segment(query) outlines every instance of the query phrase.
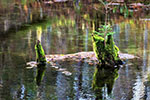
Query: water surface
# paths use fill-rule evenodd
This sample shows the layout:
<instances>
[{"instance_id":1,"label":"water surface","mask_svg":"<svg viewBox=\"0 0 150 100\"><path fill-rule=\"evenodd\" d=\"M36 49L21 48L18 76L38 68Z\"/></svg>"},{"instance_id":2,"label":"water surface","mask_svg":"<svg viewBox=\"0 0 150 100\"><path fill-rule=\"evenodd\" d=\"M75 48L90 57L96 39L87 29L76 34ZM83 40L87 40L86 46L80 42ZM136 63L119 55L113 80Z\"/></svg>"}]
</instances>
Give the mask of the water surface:
<instances>
[{"instance_id":1,"label":"water surface","mask_svg":"<svg viewBox=\"0 0 150 100\"><path fill-rule=\"evenodd\" d=\"M4 16L0 17L2 19L7 19L11 24L8 23L5 25L1 24L2 32L0 36L0 100L25 100L23 99L31 100L39 99L40 100L106 100L149 100L150 86L149 81L150 83L149 47L150 35L149 37L150 26L150 22L147 20L141 20L145 17L139 18L123 18L123 16L117 17L112 16L109 21L113 25L113 29L115 33L114 37L116 44L120 49L121 52L126 53L133 54L140 57L140 60L125 60L126 64L118 70L117 70L115 74L111 73L110 74L108 69L102 70L104 76L100 75L100 80L98 80L100 84L101 92L97 94L92 88L92 82L94 73L95 65L89 65L88 63L80 61L78 62L61 62L56 65L61 68L65 68L69 71L72 72L72 76L67 76L61 72L57 70L47 63L45 71L43 69L43 74L39 87L37 82L38 68L28 69L26 67L27 62L35 60L35 55L34 46L37 39L40 39L43 46L46 54L63 54L74 53L84 51L92 51L91 32L97 28L103 23L104 19L103 14L98 11L94 10L91 11L92 7L86 8L84 2L81 6L77 1L76 5L64 5L64 8L60 9L62 7L60 6L49 7L52 9L37 7L38 10L34 11L32 7L27 11L27 16L21 17L14 17L16 21L12 20L14 16ZM117 77L110 78L111 75L117 75ZM21 15L22 13L16 11L17 15ZM14 10L12 13L10 11L9 15L14 14ZM5 15L9 13L3 12L2 15ZM19 27L17 21L20 21ZM27 20L19 20L23 18ZM107 80L102 80L101 78L106 79ZM7 9L4 6L3 9ZM11 2L7 4L8 6ZM19 7L21 5L18 3ZM24 7L24 5L20 7Z\"/></svg>"}]
</instances>

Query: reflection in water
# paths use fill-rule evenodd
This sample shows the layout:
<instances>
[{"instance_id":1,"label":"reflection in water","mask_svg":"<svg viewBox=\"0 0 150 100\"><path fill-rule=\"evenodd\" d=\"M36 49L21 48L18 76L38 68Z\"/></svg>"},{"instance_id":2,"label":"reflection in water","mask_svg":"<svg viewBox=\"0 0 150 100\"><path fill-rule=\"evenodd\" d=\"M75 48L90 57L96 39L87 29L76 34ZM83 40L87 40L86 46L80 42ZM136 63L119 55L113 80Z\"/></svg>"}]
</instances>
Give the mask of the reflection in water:
<instances>
[{"instance_id":1,"label":"reflection in water","mask_svg":"<svg viewBox=\"0 0 150 100\"><path fill-rule=\"evenodd\" d=\"M148 86L143 83L145 82L147 77L148 77L149 74L147 64L147 49L148 45L147 47L148 41L148 35L147 24L145 27L145 30L143 34L143 41L144 39L143 44L144 42L143 47L143 62L141 76L140 73L137 73L136 81L134 85L136 86L133 87L133 91L134 95L132 100L141 100L139 99L143 98L145 97L143 96L148 94L144 92L147 92L145 91L145 87L146 87Z\"/></svg>"},{"instance_id":2,"label":"reflection in water","mask_svg":"<svg viewBox=\"0 0 150 100\"><path fill-rule=\"evenodd\" d=\"M36 31L37 35L37 40L41 41L42 31L42 27L40 26L41 27L37 27Z\"/></svg>"},{"instance_id":3,"label":"reflection in water","mask_svg":"<svg viewBox=\"0 0 150 100\"><path fill-rule=\"evenodd\" d=\"M28 7L28 10L27 13L28 11L27 16L26 22L28 23L31 23L32 21L32 14L31 9L32 8Z\"/></svg>"},{"instance_id":4,"label":"reflection in water","mask_svg":"<svg viewBox=\"0 0 150 100\"><path fill-rule=\"evenodd\" d=\"M46 65L44 64L39 64L37 65L36 78L36 84L38 85L37 92L37 99L41 99L40 100L45 98L45 96L44 93L45 95L44 88L45 88L43 83L41 86L41 81L42 81L45 75L46 67Z\"/></svg>"},{"instance_id":5,"label":"reflection in water","mask_svg":"<svg viewBox=\"0 0 150 100\"><path fill-rule=\"evenodd\" d=\"M144 81L139 74L138 74L136 78L137 78L136 81L135 85L134 83L133 92L133 96L132 100L140 100L142 96L143 98L144 94L144 85L143 81Z\"/></svg>"},{"instance_id":6,"label":"reflection in water","mask_svg":"<svg viewBox=\"0 0 150 100\"><path fill-rule=\"evenodd\" d=\"M113 30L115 33L113 37L114 37L115 44L118 46L119 46L120 36L120 28L119 24L115 24Z\"/></svg>"},{"instance_id":7,"label":"reflection in water","mask_svg":"<svg viewBox=\"0 0 150 100\"><path fill-rule=\"evenodd\" d=\"M144 97L145 100L149 100L149 98L150 88L149 90L150 86L149 82L150 82L148 79L150 74L149 66L150 67L147 63L149 62L147 62L148 58L148 52L147 54L148 50L147 52L148 44L148 29L147 25L145 25L145 29L143 35L144 40L143 38L144 42L143 40L144 45L143 43L144 47L143 45L143 60L142 73L143 77L141 82L143 82L142 85L144 85L140 87L144 88L143 92L144 90L144 93L140 91L139 90L140 94L143 93Z\"/></svg>"},{"instance_id":8,"label":"reflection in water","mask_svg":"<svg viewBox=\"0 0 150 100\"><path fill-rule=\"evenodd\" d=\"M127 49L129 40L130 29L130 25L129 24L125 24L125 46Z\"/></svg>"},{"instance_id":9,"label":"reflection in water","mask_svg":"<svg viewBox=\"0 0 150 100\"><path fill-rule=\"evenodd\" d=\"M75 68L76 74L75 72L74 81L74 85L75 95L74 93L75 97L75 100L76 100L80 99L81 95L82 85L82 67L81 67L83 63L82 62L78 62L77 66Z\"/></svg>"},{"instance_id":10,"label":"reflection in water","mask_svg":"<svg viewBox=\"0 0 150 100\"><path fill-rule=\"evenodd\" d=\"M18 93L17 97L21 99L23 99L25 95L24 96L25 92L25 86L22 84L19 91L16 92L18 92L17 95Z\"/></svg>"},{"instance_id":11,"label":"reflection in water","mask_svg":"<svg viewBox=\"0 0 150 100\"><path fill-rule=\"evenodd\" d=\"M143 43L144 47L142 48L144 48L143 53L143 72L147 71L146 70L147 62L147 51L148 37L148 33L147 26L145 26L145 30L143 34L143 39L144 37L143 41L144 39L144 45Z\"/></svg>"},{"instance_id":12,"label":"reflection in water","mask_svg":"<svg viewBox=\"0 0 150 100\"><path fill-rule=\"evenodd\" d=\"M88 51L88 40L89 39L88 35L89 37L88 33L89 35L88 27L86 27L85 32L86 32L85 41L85 51Z\"/></svg>"},{"instance_id":13,"label":"reflection in water","mask_svg":"<svg viewBox=\"0 0 150 100\"><path fill-rule=\"evenodd\" d=\"M35 0L28 1L26 0L19 0L21 1L17 0L18 1L14 0L1 0L0 3L1 7L0 5L0 24L1 28L0 33L1 34L9 32L13 30L15 30L15 31L21 28L22 25L23 27L25 23L33 23L38 21L36 20L41 20L45 18L43 11L44 13L44 10L39 2ZM5 5L4 3L5 1ZM8 8L9 6L9 10Z\"/></svg>"},{"instance_id":14,"label":"reflection in water","mask_svg":"<svg viewBox=\"0 0 150 100\"><path fill-rule=\"evenodd\" d=\"M48 25L46 33L44 35L46 36L42 36L46 38L45 41L45 47L46 45L45 52L46 54L50 54L51 46L51 42L52 36L50 35L53 35L48 33L52 33L52 29L50 25L49 27ZM44 38L41 39L44 40Z\"/></svg>"},{"instance_id":15,"label":"reflection in water","mask_svg":"<svg viewBox=\"0 0 150 100\"><path fill-rule=\"evenodd\" d=\"M74 79L73 82L73 86L74 92L73 90L74 96L74 100L94 100L95 97L93 96L95 96L91 87L92 79L93 72L94 68L93 68L94 66L87 65L89 64L87 63L79 62L73 66L74 68L74 72L75 70L73 78Z\"/></svg>"},{"instance_id":16,"label":"reflection in water","mask_svg":"<svg viewBox=\"0 0 150 100\"><path fill-rule=\"evenodd\" d=\"M130 31L130 25L129 24L125 24L125 47L128 48L129 37ZM129 68L128 67L130 66L126 65L125 68L126 73L126 77L128 77L129 73ZM127 52L128 54L128 51L124 51ZM128 50L128 49L127 48L127 50ZM127 62L127 61L126 60L126 62Z\"/></svg>"},{"instance_id":17,"label":"reflection in water","mask_svg":"<svg viewBox=\"0 0 150 100\"><path fill-rule=\"evenodd\" d=\"M37 85L40 86L41 82L42 81L45 74L46 67L47 66L42 64L42 66L40 63L38 66L37 64L37 69L36 82Z\"/></svg>"},{"instance_id":18,"label":"reflection in water","mask_svg":"<svg viewBox=\"0 0 150 100\"><path fill-rule=\"evenodd\" d=\"M115 81L118 77L118 72L119 68L108 68L108 69L106 68L110 66L105 67L105 68L102 66L97 65L95 70L93 78L93 82L92 86L95 91L96 95L96 100L105 100L105 99L107 100L111 98L109 95L112 93L112 89Z\"/></svg>"},{"instance_id":19,"label":"reflection in water","mask_svg":"<svg viewBox=\"0 0 150 100\"><path fill-rule=\"evenodd\" d=\"M59 72L56 78L57 79L56 84L57 86L56 91L58 100L67 100L69 95L71 91L71 87L70 86L69 81L67 81L67 77L65 76L60 72Z\"/></svg>"},{"instance_id":20,"label":"reflection in water","mask_svg":"<svg viewBox=\"0 0 150 100\"><path fill-rule=\"evenodd\" d=\"M148 62L147 71L147 82L144 83L145 87L145 100L149 100L150 96L150 54L148 52L147 57L148 55L147 64ZM146 31L147 33L148 36L148 33L150 30L149 31L147 27L146 29L148 30ZM147 42L148 44L148 39ZM145 60L146 60L146 59L145 58Z\"/></svg>"}]
</instances>

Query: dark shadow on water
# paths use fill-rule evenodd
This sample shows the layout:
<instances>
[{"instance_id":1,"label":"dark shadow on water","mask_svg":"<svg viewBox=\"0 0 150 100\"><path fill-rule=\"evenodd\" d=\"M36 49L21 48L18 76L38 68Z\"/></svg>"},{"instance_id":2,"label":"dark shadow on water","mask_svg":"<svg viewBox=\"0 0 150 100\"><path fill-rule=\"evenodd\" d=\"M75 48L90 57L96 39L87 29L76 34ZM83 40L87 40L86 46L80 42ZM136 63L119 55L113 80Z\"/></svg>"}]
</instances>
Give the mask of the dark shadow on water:
<instances>
[{"instance_id":1,"label":"dark shadow on water","mask_svg":"<svg viewBox=\"0 0 150 100\"><path fill-rule=\"evenodd\" d=\"M110 66L103 66L97 65L95 69L95 71L93 77L93 81L92 86L95 92L96 96L96 100L107 100L109 95L111 95L111 94L115 80L117 79L119 75L118 74L119 67L113 68L115 67L111 68L113 67L110 68Z\"/></svg>"},{"instance_id":2,"label":"dark shadow on water","mask_svg":"<svg viewBox=\"0 0 150 100\"><path fill-rule=\"evenodd\" d=\"M36 78L36 83L39 87L41 85L41 81L42 81L45 74L46 67L45 63L43 66L43 64L39 64L37 67Z\"/></svg>"}]
</instances>

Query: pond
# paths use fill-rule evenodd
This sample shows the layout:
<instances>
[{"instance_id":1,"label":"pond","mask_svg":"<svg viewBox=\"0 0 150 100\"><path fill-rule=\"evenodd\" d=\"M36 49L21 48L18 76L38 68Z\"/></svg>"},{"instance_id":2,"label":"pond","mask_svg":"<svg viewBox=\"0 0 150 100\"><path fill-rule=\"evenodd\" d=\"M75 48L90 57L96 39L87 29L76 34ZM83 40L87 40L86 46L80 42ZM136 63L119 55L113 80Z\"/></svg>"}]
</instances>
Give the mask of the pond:
<instances>
[{"instance_id":1,"label":"pond","mask_svg":"<svg viewBox=\"0 0 150 100\"><path fill-rule=\"evenodd\" d=\"M80 52L85 51L93 51L92 47L92 43L91 36L92 31L99 27L104 21L104 14L98 10L94 10L99 5L96 3L82 3L78 2L74 3L71 2L51 5L52 4L47 4L47 6L43 8L43 5L37 5L36 3L29 6L25 4L11 0L7 2L0 2L1 6L4 3L7 5L11 5L11 9L7 12L5 12L7 6L1 7L0 24L1 28L0 39L0 100L150 100L150 54L149 44L150 38L149 34L150 30L149 12L141 17L135 17L125 18L119 15L116 16L112 15L108 21L113 25L115 43L119 47L121 52L135 55L141 58L139 59L129 60L125 60L125 65L118 69L114 71L107 69L101 69L98 74L99 76L98 81L99 91L94 91L92 88L93 76L95 71L96 65L91 65L86 62L80 61L76 62L76 61L55 62L59 68L66 68L73 75L68 76L57 70L51 66L52 65L47 64L45 69L42 70L42 75L38 76L40 72L37 68L27 69L27 62L35 60L35 52L34 48L36 40L40 39L46 54L68 54ZM41 77L38 82L37 83L38 78L36 77ZM17 11L13 11L15 7ZM34 8L35 5L38 8Z\"/></svg>"}]
</instances>

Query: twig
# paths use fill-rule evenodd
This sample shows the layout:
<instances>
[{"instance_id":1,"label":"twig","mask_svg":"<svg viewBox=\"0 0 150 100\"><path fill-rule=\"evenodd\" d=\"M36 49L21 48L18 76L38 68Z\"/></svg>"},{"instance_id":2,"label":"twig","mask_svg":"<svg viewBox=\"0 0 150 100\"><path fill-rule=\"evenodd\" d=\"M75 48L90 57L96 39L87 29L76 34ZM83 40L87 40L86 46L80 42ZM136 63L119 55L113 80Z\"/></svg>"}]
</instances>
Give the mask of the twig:
<instances>
[{"instance_id":1,"label":"twig","mask_svg":"<svg viewBox=\"0 0 150 100\"><path fill-rule=\"evenodd\" d=\"M98 0L104 5L105 11L105 16L106 14L105 19L105 27L107 24L107 19L108 15L107 17L109 11L108 10L108 4L106 4L101 0ZM104 34L104 45L104 47L106 43L105 42L106 42L105 37L107 33L107 27ZM109 4L111 4L116 0L112 0Z\"/></svg>"}]
</instances>

